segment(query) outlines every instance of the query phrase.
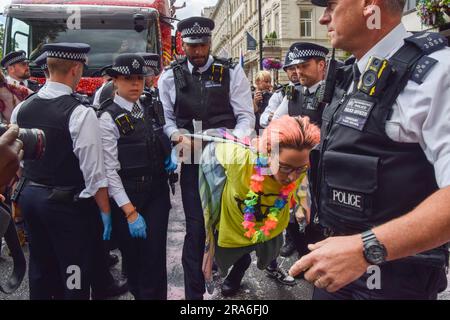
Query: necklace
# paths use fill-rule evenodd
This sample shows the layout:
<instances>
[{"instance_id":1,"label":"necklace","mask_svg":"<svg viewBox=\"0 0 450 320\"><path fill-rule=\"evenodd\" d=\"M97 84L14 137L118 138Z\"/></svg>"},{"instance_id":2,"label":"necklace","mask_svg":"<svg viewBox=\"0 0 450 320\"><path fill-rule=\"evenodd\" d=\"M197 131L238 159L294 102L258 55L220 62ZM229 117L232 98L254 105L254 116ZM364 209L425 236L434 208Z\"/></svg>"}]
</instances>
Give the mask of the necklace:
<instances>
[{"instance_id":1,"label":"necklace","mask_svg":"<svg viewBox=\"0 0 450 320\"><path fill-rule=\"evenodd\" d=\"M258 203L261 195L263 195L263 183L268 171L268 158L259 154L258 155L251 178L249 190L244 201L244 221L242 225L245 231L244 236L250 239L254 243L260 243L268 240L271 231L277 227L278 223L278 216L281 210L285 207L288 202L288 195L297 187L295 182L281 188L273 206L269 208L269 212L264 220L264 225L257 230L255 229L256 223L255 213L256 211L255 207Z\"/></svg>"}]
</instances>

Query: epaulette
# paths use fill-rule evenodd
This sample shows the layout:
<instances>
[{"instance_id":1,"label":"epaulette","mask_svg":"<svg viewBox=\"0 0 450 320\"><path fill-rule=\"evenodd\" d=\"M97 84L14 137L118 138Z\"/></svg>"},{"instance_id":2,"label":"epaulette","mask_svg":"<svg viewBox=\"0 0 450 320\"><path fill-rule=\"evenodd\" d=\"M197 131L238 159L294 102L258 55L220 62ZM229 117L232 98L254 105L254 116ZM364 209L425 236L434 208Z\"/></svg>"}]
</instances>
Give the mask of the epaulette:
<instances>
[{"instance_id":1,"label":"epaulette","mask_svg":"<svg viewBox=\"0 0 450 320\"><path fill-rule=\"evenodd\" d=\"M448 42L446 38L439 33L431 32L421 32L415 34L408 38L404 39L405 42L413 44L417 47L423 52L428 55L443 48L447 46Z\"/></svg>"},{"instance_id":2,"label":"epaulette","mask_svg":"<svg viewBox=\"0 0 450 320\"><path fill-rule=\"evenodd\" d=\"M286 87L290 84L285 84L283 85L279 85L275 91L277 93L282 92L284 95Z\"/></svg>"},{"instance_id":3,"label":"epaulette","mask_svg":"<svg viewBox=\"0 0 450 320\"><path fill-rule=\"evenodd\" d=\"M87 97L88 96L85 96L75 92L70 95L77 100L83 105L90 107L91 105L91 103Z\"/></svg>"}]
</instances>

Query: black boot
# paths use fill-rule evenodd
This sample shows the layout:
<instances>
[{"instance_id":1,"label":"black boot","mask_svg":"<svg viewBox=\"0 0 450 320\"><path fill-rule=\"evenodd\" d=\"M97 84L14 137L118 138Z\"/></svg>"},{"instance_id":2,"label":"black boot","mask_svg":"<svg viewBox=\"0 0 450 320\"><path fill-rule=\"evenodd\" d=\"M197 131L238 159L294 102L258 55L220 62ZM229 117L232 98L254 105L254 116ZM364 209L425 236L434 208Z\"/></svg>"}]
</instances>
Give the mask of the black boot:
<instances>
[{"instance_id":1,"label":"black boot","mask_svg":"<svg viewBox=\"0 0 450 320\"><path fill-rule=\"evenodd\" d=\"M232 269L226 279L224 280L221 291L223 296L226 297L233 296L239 291L242 279L246 271L249 267L251 263L251 259L250 254L245 254L234 264Z\"/></svg>"}]
</instances>

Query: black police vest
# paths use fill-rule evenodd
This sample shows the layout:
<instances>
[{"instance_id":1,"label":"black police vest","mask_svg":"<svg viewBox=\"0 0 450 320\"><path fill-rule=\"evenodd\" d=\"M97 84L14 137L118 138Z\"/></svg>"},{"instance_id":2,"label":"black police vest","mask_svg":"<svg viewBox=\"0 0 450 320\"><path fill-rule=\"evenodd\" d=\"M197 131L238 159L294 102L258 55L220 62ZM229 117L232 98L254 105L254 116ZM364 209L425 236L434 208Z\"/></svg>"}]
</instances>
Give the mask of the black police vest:
<instances>
[{"instance_id":1,"label":"black police vest","mask_svg":"<svg viewBox=\"0 0 450 320\"><path fill-rule=\"evenodd\" d=\"M118 157L121 167L119 172L120 177L124 180L143 176L155 178L164 177L164 157L161 144L157 138L155 131L155 124L154 120L149 114L148 106L142 105L144 108L144 118L138 119L132 117L131 113L114 102L110 99L103 104L99 113L99 117L104 112L108 112L117 125L120 133L120 137L117 143L118 151Z\"/></svg>"},{"instance_id":2,"label":"black police vest","mask_svg":"<svg viewBox=\"0 0 450 320\"><path fill-rule=\"evenodd\" d=\"M186 59L180 62L186 84L183 89L175 78L176 90L176 100L174 108L176 117L177 126L193 132L193 120L202 121L202 129L205 130L212 128L224 127L232 130L236 125L236 119L231 105L229 96L230 88L230 73L229 69L234 67L227 61L223 61L216 58L209 69L200 75L192 75L188 68L188 64Z\"/></svg>"},{"instance_id":3,"label":"black police vest","mask_svg":"<svg viewBox=\"0 0 450 320\"><path fill-rule=\"evenodd\" d=\"M351 66L340 70L344 74L343 81L336 89L333 101L324 111L320 146L311 153L312 170L310 180L313 197L313 207L314 221L335 233L342 234L350 234L365 231L409 212L438 189L433 167L427 160L425 155L419 144L395 142L388 137L385 130L386 122L390 117L393 105L409 80L416 76L417 66L421 66L424 61L429 60L428 54L445 46L444 40L437 34L431 34L427 41L436 42L432 49L428 49L419 34L404 40L406 44L388 61L395 70L388 78L387 85L380 95L374 97L357 90L347 94L353 76Z\"/></svg>"},{"instance_id":4,"label":"black police vest","mask_svg":"<svg viewBox=\"0 0 450 320\"><path fill-rule=\"evenodd\" d=\"M316 94L311 94L307 96L303 93L303 87L298 88L294 88L296 93L293 99L288 100L288 112L289 116L293 117L298 116L307 116L310 118L311 122L319 126L322 124L322 114L324 109L323 105L319 103Z\"/></svg>"},{"instance_id":5,"label":"black police vest","mask_svg":"<svg viewBox=\"0 0 450 320\"><path fill-rule=\"evenodd\" d=\"M74 109L80 105L80 101L70 95L64 95L54 99L44 99L35 94L27 99L22 105L17 117L17 122L20 128L37 128L44 131L46 138L46 146L44 154L42 158L37 160L28 160L24 161L24 176L34 182L51 186L73 186L80 187L84 186L84 180L79 161L73 152L73 142L70 135L69 126L70 117Z\"/></svg>"}]
</instances>

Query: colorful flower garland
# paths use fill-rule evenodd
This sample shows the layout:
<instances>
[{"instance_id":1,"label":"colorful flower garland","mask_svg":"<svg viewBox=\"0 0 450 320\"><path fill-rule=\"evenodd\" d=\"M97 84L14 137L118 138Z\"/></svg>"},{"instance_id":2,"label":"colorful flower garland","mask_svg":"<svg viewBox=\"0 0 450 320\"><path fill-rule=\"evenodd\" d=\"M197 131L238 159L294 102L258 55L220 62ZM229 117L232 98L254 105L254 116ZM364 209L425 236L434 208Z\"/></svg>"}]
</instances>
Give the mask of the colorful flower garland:
<instances>
[{"instance_id":1,"label":"colorful flower garland","mask_svg":"<svg viewBox=\"0 0 450 320\"><path fill-rule=\"evenodd\" d=\"M254 167L254 172L251 178L249 191L246 196L244 211L244 221L242 225L246 231L243 235L250 239L254 244L266 241L270 235L270 232L276 228L278 224L278 216L281 210L285 207L288 202L288 195L297 187L295 182L281 188L280 192L272 207L269 208L269 213L264 221L264 225L258 230L255 229L256 223L255 213L256 211L255 207L258 203L260 197L263 193L263 183L268 171L268 158L259 154Z\"/></svg>"}]
</instances>

